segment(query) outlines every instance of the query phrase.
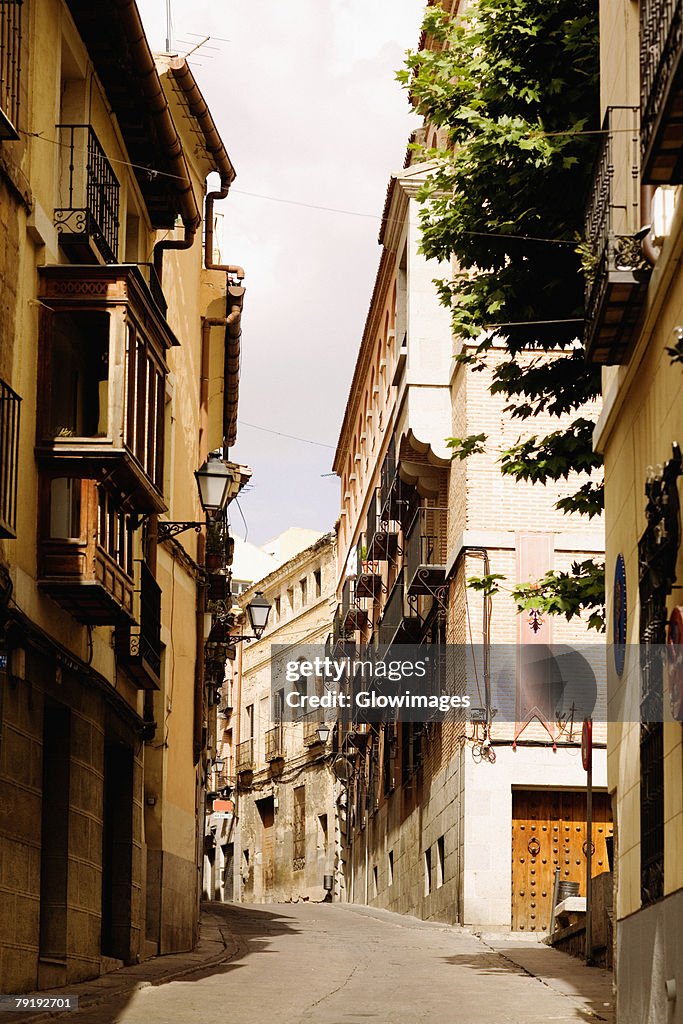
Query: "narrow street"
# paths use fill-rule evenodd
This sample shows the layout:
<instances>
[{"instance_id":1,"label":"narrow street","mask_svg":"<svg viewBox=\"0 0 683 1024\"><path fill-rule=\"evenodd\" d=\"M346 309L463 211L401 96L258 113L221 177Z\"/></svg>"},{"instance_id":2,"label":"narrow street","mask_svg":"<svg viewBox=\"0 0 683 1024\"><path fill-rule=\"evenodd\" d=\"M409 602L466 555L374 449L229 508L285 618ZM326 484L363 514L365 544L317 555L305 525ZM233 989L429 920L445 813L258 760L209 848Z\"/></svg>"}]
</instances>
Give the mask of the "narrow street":
<instances>
[{"instance_id":1,"label":"narrow street","mask_svg":"<svg viewBox=\"0 0 683 1024\"><path fill-rule=\"evenodd\" d=\"M601 994L600 979L605 976L539 944L524 947L523 961L531 972L546 957L559 957L566 981L534 977L483 941L459 929L361 907L302 903L298 904L211 907L211 916L221 916L237 942L238 950L230 961L160 985L139 988L127 998L125 1006L115 999L72 1015L77 1024L174 1024L193 1024L215 1018L237 1024L303 1024L310 1021L319 1024L412 1024L436 1020L468 1024L540 1024L612 1019ZM589 996L581 976L588 976Z\"/></svg>"}]
</instances>

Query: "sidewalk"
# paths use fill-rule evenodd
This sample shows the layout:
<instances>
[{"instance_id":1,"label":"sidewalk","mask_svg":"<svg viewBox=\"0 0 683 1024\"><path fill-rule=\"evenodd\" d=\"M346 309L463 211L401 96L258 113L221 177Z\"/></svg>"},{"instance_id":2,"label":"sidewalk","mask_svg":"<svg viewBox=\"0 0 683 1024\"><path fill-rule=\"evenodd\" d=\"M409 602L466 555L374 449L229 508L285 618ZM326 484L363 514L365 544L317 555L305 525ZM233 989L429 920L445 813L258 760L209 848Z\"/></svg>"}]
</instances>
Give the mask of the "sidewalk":
<instances>
[{"instance_id":1,"label":"sidewalk","mask_svg":"<svg viewBox=\"0 0 683 1024\"><path fill-rule=\"evenodd\" d=\"M613 977L611 972L598 967L589 967L581 960L544 944L542 936L520 935L509 936L482 932L477 935L485 945L551 989L570 998L582 1008L588 1019L601 1020L614 1024L615 1018L615 1006L612 988Z\"/></svg>"},{"instance_id":2,"label":"sidewalk","mask_svg":"<svg viewBox=\"0 0 683 1024\"><path fill-rule=\"evenodd\" d=\"M112 972L91 980L62 988L22 994L22 998L42 998L72 996L78 996L78 1013L102 1004L126 1003L132 994L139 989L163 984L202 970L211 968L231 960L239 952L239 943L226 926L225 919L212 911L208 904L203 906L200 922L200 939L194 951L159 956ZM71 1019L71 1013L63 1011L18 1012L0 1010L0 1024L30 1024L36 1022L61 1020L65 1024Z\"/></svg>"}]
</instances>

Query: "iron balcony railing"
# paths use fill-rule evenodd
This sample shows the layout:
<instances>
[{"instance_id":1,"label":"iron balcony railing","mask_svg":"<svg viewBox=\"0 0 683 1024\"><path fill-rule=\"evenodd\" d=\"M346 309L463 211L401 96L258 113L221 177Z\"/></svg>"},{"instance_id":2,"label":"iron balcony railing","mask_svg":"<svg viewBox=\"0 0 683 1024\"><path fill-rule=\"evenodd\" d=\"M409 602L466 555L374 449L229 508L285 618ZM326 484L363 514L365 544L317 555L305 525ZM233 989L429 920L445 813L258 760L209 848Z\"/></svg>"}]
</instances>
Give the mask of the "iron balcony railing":
<instances>
[{"instance_id":1,"label":"iron balcony railing","mask_svg":"<svg viewBox=\"0 0 683 1024\"><path fill-rule=\"evenodd\" d=\"M683 82L682 56L683 52L683 0L640 0L641 153L644 181L653 184L673 184L683 182L683 125L679 114Z\"/></svg>"},{"instance_id":2,"label":"iron balcony railing","mask_svg":"<svg viewBox=\"0 0 683 1024\"><path fill-rule=\"evenodd\" d=\"M0 0L0 139L18 139L18 132L20 97L22 27L22 8L23 0Z\"/></svg>"},{"instance_id":3,"label":"iron balcony railing","mask_svg":"<svg viewBox=\"0 0 683 1024\"><path fill-rule=\"evenodd\" d=\"M283 759L284 755L283 728L281 723L265 732L265 760L268 762Z\"/></svg>"},{"instance_id":4,"label":"iron balcony railing","mask_svg":"<svg viewBox=\"0 0 683 1024\"><path fill-rule=\"evenodd\" d=\"M385 561L394 559L399 550L398 537L401 523L398 518L391 517L400 515L399 501L387 501L385 511L382 510L381 487L373 490L368 510L366 535L368 558ZM396 497L400 500L400 480L395 478L394 486L397 492Z\"/></svg>"},{"instance_id":5,"label":"iron balcony railing","mask_svg":"<svg viewBox=\"0 0 683 1024\"><path fill-rule=\"evenodd\" d=\"M584 231L587 250L584 257L585 291L585 320L584 341L589 359L596 363L621 363L627 357L634 339L651 269L643 254L640 236L639 128L637 107L609 107L605 115L601 145L596 159L591 190L586 208Z\"/></svg>"},{"instance_id":6,"label":"iron balcony railing","mask_svg":"<svg viewBox=\"0 0 683 1024\"><path fill-rule=\"evenodd\" d=\"M417 625L420 620L408 602L405 584L405 573L403 568L399 573L385 603L377 631L378 647L379 651L384 653L393 643L411 643L417 638Z\"/></svg>"},{"instance_id":7,"label":"iron balcony railing","mask_svg":"<svg viewBox=\"0 0 683 1024\"><path fill-rule=\"evenodd\" d=\"M92 241L106 263L116 263L118 256L119 208L119 182L92 127L88 125L62 124L56 126L60 145L62 172L60 176L60 205L55 208L55 224L63 247L72 249L77 256Z\"/></svg>"},{"instance_id":8,"label":"iron balcony railing","mask_svg":"<svg viewBox=\"0 0 683 1024\"><path fill-rule=\"evenodd\" d=\"M160 281L153 263L147 262L138 262L136 265L139 269L147 285L153 299L163 316L166 319L168 305Z\"/></svg>"},{"instance_id":9,"label":"iron balcony railing","mask_svg":"<svg viewBox=\"0 0 683 1024\"><path fill-rule=\"evenodd\" d=\"M236 769L238 773L245 771L253 770L254 766L254 739L250 738L236 745Z\"/></svg>"},{"instance_id":10,"label":"iron balcony railing","mask_svg":"<svg viewBox=\"0 0 683 1024\"><path fill-rule=\"evenodd\" d=\"M417 510L406 534L404 565L407 591L408 595L434 594L437 588L443 584L445 578L447 531L447 508L426 506Z\"/></svg>"},{"instance_id":11,"label":"iron balcony railing","mask_svg":"<svg viewBox=\"0 0 683 1024\"><path fill-rule=\"evenodd\" d=\"M303 741L305 746L314 746L321 743L318 730L326 724L320 711L314 711L306 714L303 719Z\"/></svg>"},{"instance_id":12,"label":"iron balcony railing","mask_svg":"<svg viewBox=\"0 0 683 1024\"><path fill-rule=\"evenodd\" d=\"M0 537L8 537L12 538L16 536L17 487L19 452L20 398L7 383L0 379Z\"/></svg>"},{"instance_id":13,"label":"iron balcony railing","mask_svg":"<svg viewBox=\"0 0 683 1024\"><path fill-rule=\"evenodd\" d=\"M367 610L360 603L362 599L358 597L356 591L358 581L347 577L342 589L341 613L342 629L352 634L355 630L364 628L368 618Z\"/></svg>"}]
</instances>

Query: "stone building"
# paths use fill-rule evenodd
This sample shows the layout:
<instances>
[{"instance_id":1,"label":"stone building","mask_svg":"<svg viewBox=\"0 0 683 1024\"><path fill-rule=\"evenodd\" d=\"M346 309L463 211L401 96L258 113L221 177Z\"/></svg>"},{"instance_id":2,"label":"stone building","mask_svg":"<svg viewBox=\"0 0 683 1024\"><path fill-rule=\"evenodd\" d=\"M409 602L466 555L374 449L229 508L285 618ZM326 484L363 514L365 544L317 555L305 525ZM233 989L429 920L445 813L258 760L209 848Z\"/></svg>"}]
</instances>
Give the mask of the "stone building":
<instances>
[{"instance_id":1,"label":"stone building","mask_svg":"<svg viewBox=\"0 0 683 1024\"><path fill-rule=\"evenodd\" d=\"M213 779L216 792L227 784L233 806L226 821L217 815L208 817L215 880L213 896L247 902L322 900L326 897L325 878L339 873L339 841L336 825L335 781L331 769L331 742L318 731L322 723L318 712L287 722L281 708L275 708L271 688L271 648L282 644L295 656L300 645L313 645L322 650L330 632L336 573L336 534L325 534L244 592L238 600L242 615L234 628L247 637L250 631L245 609L258 591L271 605L267 628L260 640L237 642L236 658L229 681L230 703L223 706L216 746L223 768Z\"/></svg>"},{"instance_id":2,"label":"stone building","mask_svg":"<svg viewBox=\"0 0 683 1024\"><path fill-rule=\"evenodd\" d=\"M525 671L517 670L512 715L495 717L485 661L501 645L590 641L584 624L519 615L508 590L601 552L604 544L601 527L559 512L554 504L572 488L527 486L502 477L497 462L501 449L523 432L488 389L494 365L504 354L494 344L483 371L475 373L454 358L465 346L452 335L449 315L439 302L433 279L452 276L452 269L426 260L420 249L418 189L431 167L409 152L404 168L390 180L380 233L381 257L334 461L341 487L334 650L360 654L398 644L423 645L446 663L444 679L451 686L446 650L474 648L481 688L477 720L466 723L348 722L339 728L338 741L350 764L342 823L346 884L349 899L429 919L540 932L548 931L555 871L586 893L586 777L579 754L581 724L570 708L536 707L525 695ZM606 786L605 729L596 729L593 873L608 876L607 839L613 830ZM486 451L453 464L446 438L488 433ZM465 581L489 573L502 573L506 581L497 595L483 600ZM427 124L417 138L434 146L439 138ZM546 425L534 419L534 432Z\"/></svg>"},{"instance_id":3,"label":"stone building","mask_svg":"<svg viewBox=\"0 0 683 1024\"><path fill-rule=\"evenodd\" d=\"M683 421L681 346L683 318L683 278L679 267L683 238L681 102L682 4L653 0L639 3L600 2L601 102L604 133L587 208L586 231L598 271L586 297L585 343L592 362L603 365L603 410L594 435L595 447L604 454L609 695L608 782L615 801L617 826L616 943L617 1014L620 1024L662 1021L683 1022L680 924L683 906L683 713L681 674L681 611L680 486Z\"/></svg>"},{"instance_id":4,"label":"stone building","mask_svg":"<svg viewBox=\"0 0 683 1024\"><path fill-rule=\"evenodd\" d=\"M206 690L202 631L209 583L220 589L224 568L208 579L204 569L204 535L180 527L204 520L192 474L215 448L226 454L235 436L243 271L213 261L213 203L226 196L235 172L187 62L170 56L152 58L135 3L114 4L77 0L10 0L0 5L0 400L0 990L7 993L72 983L145 956L192 948L198 930L199 809L203 807ZM251 471L223 461L218 453L229 499L237 493ZM219 172L219 189L207 196L207 176ZM207 225L205 251L200 227L205 198ZM213 528L226 540L220 512Z\"/></svg>"}]
</instances>

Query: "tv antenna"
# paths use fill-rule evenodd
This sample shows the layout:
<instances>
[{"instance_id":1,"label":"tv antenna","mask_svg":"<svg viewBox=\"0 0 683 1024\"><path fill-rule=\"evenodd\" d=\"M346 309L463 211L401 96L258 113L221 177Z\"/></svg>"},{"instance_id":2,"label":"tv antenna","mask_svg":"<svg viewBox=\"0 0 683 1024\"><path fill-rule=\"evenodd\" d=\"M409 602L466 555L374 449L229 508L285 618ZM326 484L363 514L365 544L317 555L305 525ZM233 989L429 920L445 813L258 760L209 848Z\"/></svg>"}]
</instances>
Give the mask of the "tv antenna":
<instances>
[{"instance_id":1,"label":"tv antenna","mask_svg":"<svg viewBox=\"0 0 683 1024\"><path fill-rule=\"evenodd\" d=\"M171 52L172 21L171 0L166 0L166 33L165 46L167 54Z\"/></svg>"}]
</instances>

